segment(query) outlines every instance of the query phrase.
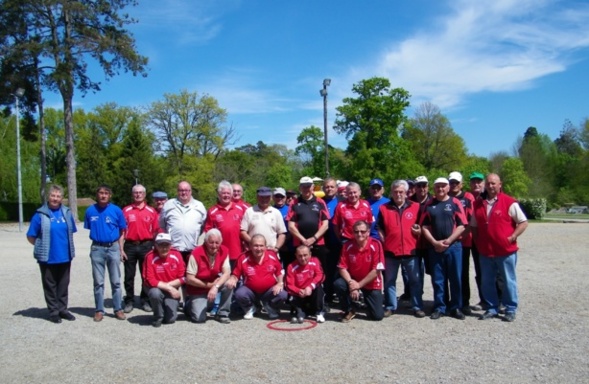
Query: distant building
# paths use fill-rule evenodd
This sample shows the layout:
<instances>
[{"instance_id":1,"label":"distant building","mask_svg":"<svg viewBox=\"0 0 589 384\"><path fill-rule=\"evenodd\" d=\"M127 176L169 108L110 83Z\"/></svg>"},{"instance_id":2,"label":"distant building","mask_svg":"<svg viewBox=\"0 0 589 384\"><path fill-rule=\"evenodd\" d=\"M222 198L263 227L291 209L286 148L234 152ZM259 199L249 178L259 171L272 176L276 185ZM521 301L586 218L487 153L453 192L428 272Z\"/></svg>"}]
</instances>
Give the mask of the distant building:
<instances>
[{"instance_id":1,"label":"distant building","mask_svg":"<svg viewBox=\"0 0 589 384\"><path fill-rule=\"evenodd\" d=\"M572 214L587 214L589 213L589 209L588 206L571 206L567 211L567 213Z\"/></svg>"}]
</instances>

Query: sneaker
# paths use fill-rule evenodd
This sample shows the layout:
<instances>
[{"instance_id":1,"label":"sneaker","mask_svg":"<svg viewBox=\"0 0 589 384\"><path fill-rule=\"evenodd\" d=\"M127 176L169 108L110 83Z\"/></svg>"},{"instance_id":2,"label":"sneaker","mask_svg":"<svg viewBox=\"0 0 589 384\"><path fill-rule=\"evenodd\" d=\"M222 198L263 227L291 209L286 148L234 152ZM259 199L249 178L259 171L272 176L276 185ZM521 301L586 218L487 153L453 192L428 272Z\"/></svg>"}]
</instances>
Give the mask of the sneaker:
<instances>
[{"instance_id":1,"label":"sneaker","mask_svg":"<svg viewBox=\"0 0 589 384\"><path fill-rule=\"evenodd\" d=\"M487 310L484 314L479 317L479 320L486 320L498 317L498 316L496 313L488 311Z\"/></svg>"},{"instance_id":2,"label":"sneaker","mask_svg":"<svg viewBox=\"0 0 589 384\"><path fill-rule=\"evenodd\" d=\"M504 316L502 320L506 322L511 322L515 321L516 317L516 316L515 312L507 312Z\"/></svg>"},{"instance_id":3,"label":"sneaker","mask_svg":"<svg viewBox=\"0 0 589 384\"><path fill-rule=\"evenodd\" d=\"M459 309L454 309L456 310L451 311L451 316L457 319L461 320L465 320L465 316L463 312Z\"/></svg>"},{"instance_id":4,"label":"sneaker","mask_svg":"<svg viewBox=\"0 0 589 384\"><path fill-rule=\"evenodd\" d=\"M214 318L217 321L222 324L228 324L231 322L228 316L220 315L215 315Z\"/></svg>"},{"instance_id":5,"label":"sneaker","mask_svg":"<svg viewBox=\"0 0 589 384\"><path fill-rule=\"evenodd\" d=\"M120 310L115 312L115 318L119 320L126 320L126 317L123 310Z\"/></svg>"},{"instance_id":6,"label":"sneaker","mask_svg":"<svg viewBox=\"0 0 589 384\"><path fill-rule=\"evenodd\" d=\"M383 317L386 318L387 318L393 315L394 313L394 311L389 309L386 309L384 312Z\"/></svg>"},{"instance_id":7,"label":"sneaker","mask_svg":"<svg viewBox=\"0 0 589 384\"><path fill-rule=\"evenodd\" d=\"M317 314L316 318L316 322L319 323L324 323L325 321L324 315L322 313L318 313L320 314Z\"/></svg>"},{"instance_id":8,"label":"sneaker","mask_svg":"<svg viewBox=\"0 0 589 384\"><path fill-rule=\"evenodd\" d=\"M267 303L263 305L263 306L265 310L268 315L269 319L273 320L279 318L279 312L270 305L270 304Z\"/></svg>"},{"instance_id":9,"label":"sneaker","mask_svg":"<svg viewBox=\"0 0 589 384\"><path fill-rule=\"evenodd\" d=\"M145 312L151 312L153 311L151 306L149 302L145 301L142 305L142 310Z\"/></svg>"},{"instance_id":10,"label":"sneaker","mask_svg":"<svg viewBox=\"0 0 589 384\"><path fill-rule=\"evenodd\" d=\"M350 312L345 313L341 321L344 323L348 323L356 316L356 312L353 310L348 311Z\"/></svg>"},{"instance_id":11,"label":"sneaker","mask_svg":"<svg viewBox=\"0 0 589 384\"><path fill-rule=\"evenodd\" d=\"M157 328L160 327L161 327L162 323L162 319L157 319L152 322L152 326Z\"/></svg>"},{"instance_id":12,"label":"sneaker","mask_svg":"<svg viewBox=\"0 0 589 384\"><path fill-rule=\"evenodd\" d=\"M248 309L242 319L249 320L253 319L254 315L255 311L256 313L256 308L257 307L253 306Z\"/></svg>"},{"instance_id":13,"label":"sneaker","mask_svg":"<svg viewBox=\"0 0 589 384\"><path fill-rule=\"evenodd\" d=\"M124 313L131 313L133 311L134 307L132 302L127 302L126 304L125 302L124 310L123 308Z\"/></svg>"},{"instance_id":14,"label":"sneaker","mask_svg":"<svg viewBox=\"0 0 589 384\"><path fill-rule=\"evenodd\" d=\"M442 312L438 310L434 310L430 316L430 319L434 320L438 320L441 316L442 318Z\"/></svg>"},{"instance_id":15,"label":"sneaker","mask_svg":"<svg viewBox=\"0 0 589 384\"><path fill-rule=\"evenodd\" d=\"M426 315L424 311L422 310L415 310L414 312L414 316L417 318L424 318Z\"/></svg>"},{"instance_id":16,"label":"sneaker","mask_svg":"<svg viewBox=\"0 0 589 384\"><path fill-rule=\"evenodd\" d=\"M499 314L505 314L506 312L506 308L502 303L499 307Z\"/></svg>"}]
</instances>

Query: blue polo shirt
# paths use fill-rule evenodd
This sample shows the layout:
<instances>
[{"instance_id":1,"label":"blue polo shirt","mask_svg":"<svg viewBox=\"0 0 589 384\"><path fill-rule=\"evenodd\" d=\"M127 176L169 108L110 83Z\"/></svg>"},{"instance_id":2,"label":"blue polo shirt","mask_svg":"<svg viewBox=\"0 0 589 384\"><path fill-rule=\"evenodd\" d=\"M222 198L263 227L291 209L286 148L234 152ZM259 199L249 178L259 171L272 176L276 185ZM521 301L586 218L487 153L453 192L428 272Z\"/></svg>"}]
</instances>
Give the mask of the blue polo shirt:
<instances>
[{"instance_id":1,"label":"blue polo shirt","mask_svg":"<svg viewBox=\"0 0 589 384\"><path fill-rule=\"evenodd\" d=\"M106 243L112 243L117 241L121 235L120 231L127 228L126 222L122 211L117 205L109 203L106 207L100 207L97 203L91 206L85 211L84 228L91 230L90 231L90 239L97 242Z\"/></svg>"},{"instance_id":2,"label":"blue polo shirt","mask_svg":"<svg viewBox=\"0 0 589 384\"><path fill-rule=\"evenodd\" d=\"M378 240L381 240L377 228L378 217L380 212L380 206L390 202L390 198L382 197L378 200L368 199L369 205L370 203L372 214L375 220L371 223L370 232L370 236Z\"/></svg>"}]
</instances>

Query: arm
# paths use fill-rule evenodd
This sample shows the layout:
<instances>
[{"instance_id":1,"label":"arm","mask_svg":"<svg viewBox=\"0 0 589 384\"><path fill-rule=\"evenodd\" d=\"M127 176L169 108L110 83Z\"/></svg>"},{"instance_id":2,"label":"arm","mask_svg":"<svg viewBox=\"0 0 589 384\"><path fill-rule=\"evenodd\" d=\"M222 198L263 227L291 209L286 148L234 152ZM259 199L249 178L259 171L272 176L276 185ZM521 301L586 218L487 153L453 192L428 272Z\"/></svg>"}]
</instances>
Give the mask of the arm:
<instances>
[{"instance_id":1,"label":"arm","mask_svg":"<svg viewBox=\"0 0 589 384\"><path fill-rule=\"evenodd\" d=\"M431 232L431 227L429 226L423 226L421 232L422 234L425 238L434 248L438 253L442 252L448 248L448 245L446 244L442 241L437 241L433 236Z\"/></svg>"},{"instance_id":2,"label":"arm","mask_svg":"<svg viewBox=\"0 0 589 384\"><path fill-rule=\"evenodd\" d=\"M27 237L28 242L32 245L35 245L36 237L28 236Z\"/></svg>"},{"instance_id":3,"label":"arm","mask_svg":"<svg viewBox=\"0 0 589 384\"><path fill-rule=\"evenodd\" d=\"M510 243L515 243L517 239L526 229L528 225L528 221L527 220L517 224L515 229L511 236L507 237Z\"/></svg>"},{"instance_id":4,"label":"arm","mask_svg":"<svg viewBox=\"0 0 589 384\"><path fill-rule=\"evenodd\" d=\"M126 231L126 227L125 229L120 229L119 236L118 240L117 241L119 245L120 251L120 255L121 261L125 261L127 260L127 256L125 252L124 251L124 240Z\"/></svg>"}]
</instances>

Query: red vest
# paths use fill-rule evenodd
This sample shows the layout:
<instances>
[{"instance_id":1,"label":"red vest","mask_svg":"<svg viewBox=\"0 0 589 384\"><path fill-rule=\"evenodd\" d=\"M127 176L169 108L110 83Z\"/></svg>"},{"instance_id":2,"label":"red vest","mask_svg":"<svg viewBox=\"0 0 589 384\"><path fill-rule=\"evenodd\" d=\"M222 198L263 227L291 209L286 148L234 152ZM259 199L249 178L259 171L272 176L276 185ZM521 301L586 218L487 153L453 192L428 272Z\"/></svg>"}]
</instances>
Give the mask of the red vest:
<instances>
[{"instance_id":1,"label":"red vest","mask_svg":"<svg viewBox=\"0 0 589 384\"><path fill-rule=\"evenodd\" d=\"M404 256L415 255L415 250L417 242L417 237L412 234L411 229L413 225L418 223L420 204L415 202L407 201L400 212L393 201L388 203L381 205L379 216L379 229L385 234L384 243L384 250L393 253L393 255L399 257Z\"/></svg>"},{"instance_id":2,"label":"red vest","mask_svg":"<svg viewBox=\"0 0 589 384\"><path fill-rule=\"evenodd\" d=\"M225 261L228 257L228 248L223 245L221 245L212 266L210 264L203 245L193 249L192 256L196 261L198 269L195 277L204 282L213 282L222 272L222 267ZM187 284L186 289L188 295L202 295L208 293L209 289L197 287Z\"/></svg>"},{"instance_id":3,"label":"red vest","mask_svg":"<svg viewBox=\"0 0 589 384\"><path fill-rule=\"evenodd\" d=\"M516 224L509 214L509 209L516 200L506 194L500 193L497 196L497 200L491 209L489 215L487 215L487 200L483 199L477 199L474 204L474 214L477 226L477 235L475 241L478 250L480 254L488 257L498 257L511 255L518 250L517 243L510 243L508 237L512 235L515 229Z\"/></svg>"}]
</instances>

